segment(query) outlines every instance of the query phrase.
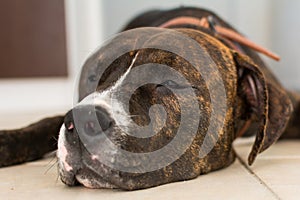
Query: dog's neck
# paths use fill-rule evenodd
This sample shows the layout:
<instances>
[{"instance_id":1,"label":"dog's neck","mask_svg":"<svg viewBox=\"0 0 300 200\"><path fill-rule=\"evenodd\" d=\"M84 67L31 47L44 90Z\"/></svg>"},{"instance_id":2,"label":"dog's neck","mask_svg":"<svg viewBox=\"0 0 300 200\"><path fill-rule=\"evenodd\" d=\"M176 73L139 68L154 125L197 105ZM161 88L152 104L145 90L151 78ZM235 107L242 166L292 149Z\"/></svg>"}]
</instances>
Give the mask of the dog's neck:
<instances>
[{"instance_id":1,"label":"dog's neck","mask_svg":"<svg viewBox=\"0 0 300 200\"><path fill-rule=\"evenodd\" d=\"M216 24L212 16L204 17L200 19L198 18L186 16L180 16L182 17L177 17L170 20L160 25L159 27L163 28L167 28L172 26L183 25L192 25L205 28L210 29L214 32L215 36L224 42L228 46L233 49L239 52L244 54L244 53L238 44L241 44L251 48L254 50L264 54L269 57L279 62L280 58L279 56L264 48L258 45L246 38L240 34L230 29L220 26Z\"/></svg>"}]
</instances>

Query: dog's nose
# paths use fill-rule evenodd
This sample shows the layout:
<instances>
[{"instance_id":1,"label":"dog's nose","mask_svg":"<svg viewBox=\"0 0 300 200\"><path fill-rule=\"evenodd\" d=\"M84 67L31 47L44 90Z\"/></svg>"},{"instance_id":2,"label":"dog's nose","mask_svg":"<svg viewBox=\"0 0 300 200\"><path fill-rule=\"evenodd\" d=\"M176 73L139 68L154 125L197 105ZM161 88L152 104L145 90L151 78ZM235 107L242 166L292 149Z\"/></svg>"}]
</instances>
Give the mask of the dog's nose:
<instances>
[{"instance_id":1,"label":"dog's nose","mask_svg":"<svg viewBox=\"0 0 300 200\"><path fill-rule=\"evenodd\" d=\"M91 105L86 105L82 106L78 106L74 108L67 113L65 117L64 124L66 128L69 132L72 132L75 128L77 132L79 134L85 134L90 136L94 136L101 133L106 131L113 126L113 119L111 118L106 110L100 107Z\"/></svg>"},{"instance_id":2,"label":"dog's nose","mask_svg":"<svg viewBox=\"0 0 300 200\"><path fill-rule=\"evenodd\" d=\"M113 121L106 111L104 109L96 108L96 114L98 122L102 130L102 131L106 131L107 130L111 127L112 127Z\"/></svg>"}]
</instances>

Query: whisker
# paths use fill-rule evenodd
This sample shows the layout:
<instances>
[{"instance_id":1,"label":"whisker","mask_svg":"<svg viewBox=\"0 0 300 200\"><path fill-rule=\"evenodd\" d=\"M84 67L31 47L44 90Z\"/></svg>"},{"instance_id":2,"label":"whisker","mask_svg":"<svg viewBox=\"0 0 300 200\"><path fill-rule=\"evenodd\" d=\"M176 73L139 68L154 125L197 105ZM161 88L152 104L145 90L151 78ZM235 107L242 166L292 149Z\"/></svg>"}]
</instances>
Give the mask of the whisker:
<instances>
[{"instance_id":1,"label":"whisker","mask_svg":"<svg viewBox=\"0 0 300 200\"><path fill-rule=\"evenodd\" d=\"M52 136L53 139L57 142L58 142L58 138L57 138L54 136Z\"/></svg>"},{"instance_id":2,"label":"whisker","mask_svg":"<svg viewBox=\"0 0 300 200\"><path fill-rule=\"evenodd\" d=\"M59 169L57 167L57 172L56 183L57 185L59 178Z\"/></svg>"},{"instance_id":3,"label":"whisker","mask_svg":"<svg viewBox=\"0 0 300 200\"><path fill-rule=\"evenodd\" d=\"M44 156L47 157L52 157L52 159L47 163L45 167L50 165L53 160L56 159L56 155L55 157L57 151L53 151L53 152L48 153ZM53 154L55 155L52 155Z\"/></svg>"},{"instance_id":4,"label":"whisker","mask_svg":"<svg viewBox=\"0 0 300 200\"><path fill-rule=\"evenodd\" d=\"M51 170L54 166L54 165L58 164L58 160L56 158L56 161L48 167L48 169L43 173L46 174L50 171L50 168ZM52 159L51 160L47 165L48 165L57 157L55 157Z\"/></svg>"}]
</instances>

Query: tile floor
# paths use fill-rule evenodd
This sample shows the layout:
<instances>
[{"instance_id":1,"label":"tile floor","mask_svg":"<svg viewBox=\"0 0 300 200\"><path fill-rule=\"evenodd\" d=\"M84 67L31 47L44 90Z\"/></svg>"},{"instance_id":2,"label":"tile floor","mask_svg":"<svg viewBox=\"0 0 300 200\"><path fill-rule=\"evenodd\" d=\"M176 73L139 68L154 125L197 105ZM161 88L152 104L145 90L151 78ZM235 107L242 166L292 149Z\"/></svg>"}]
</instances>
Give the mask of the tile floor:
<instances>
[{"instance_id":1,"label":"tile floor","mask_svg":"<svg viewBox=\"0 0 300 200\"><path fill-rule=\"evenodd\" d=\"M61 199L65 200L70 199L129 199L133 200L138 199L189 199L187 200L200 199L300 199L300 141L281 141L260 155L252 167L245 165L247 157L251 147L252 139L243 139L235 142L234 146L238 155L238 159L228 168L204 175L193 180L169 184L149 189L130 192L115 190L95 190L78 187L71 188L64 185L59 180L55 163L56 159L48 158L39 161L27 163L22 165L4 168L0 168L0 199ZM43 112L24 115L5 115L5 117L0 117L0 128L13 128L17 126L22 126L29 122L36 120L46 115Z\"/></svg>"}]
</instances>

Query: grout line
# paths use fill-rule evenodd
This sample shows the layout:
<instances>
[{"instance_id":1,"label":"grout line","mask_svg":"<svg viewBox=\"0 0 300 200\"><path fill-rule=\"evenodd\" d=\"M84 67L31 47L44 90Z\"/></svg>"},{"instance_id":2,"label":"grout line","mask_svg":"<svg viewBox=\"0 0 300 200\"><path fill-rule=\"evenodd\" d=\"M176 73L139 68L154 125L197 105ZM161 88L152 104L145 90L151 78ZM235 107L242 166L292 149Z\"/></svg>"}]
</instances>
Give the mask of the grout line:
<instances>
[{"instance_id":1,"label":"grout line","mask_svg":"<svg viewBox=\"0 0 300 200\"><path fill-rule=\"evenodd\" d=\"M237 153L236 156L238 160L245 169L256 179L268 190L272 193L277 200L280 200L281 199L275 191L266 184L267 183L263 181L258 175L254 173L251 169Z\"/></svg>"}]
</instances>

